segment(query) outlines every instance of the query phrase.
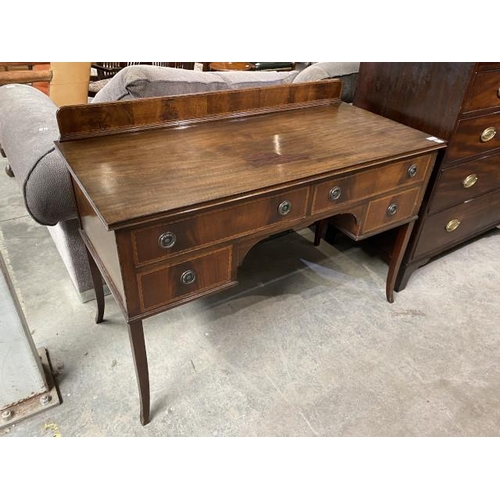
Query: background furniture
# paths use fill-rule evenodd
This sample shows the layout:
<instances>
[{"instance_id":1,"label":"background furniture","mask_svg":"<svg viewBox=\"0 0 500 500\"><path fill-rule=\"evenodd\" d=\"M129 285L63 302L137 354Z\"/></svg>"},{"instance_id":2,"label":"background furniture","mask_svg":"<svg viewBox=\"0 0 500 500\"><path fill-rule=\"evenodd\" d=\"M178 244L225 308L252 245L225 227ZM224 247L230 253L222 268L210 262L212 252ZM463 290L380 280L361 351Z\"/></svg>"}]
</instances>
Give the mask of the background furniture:
<instances>
[{"instance_id":1,"label":"background furniture","mask_svg":"<svg viewBox=\"0 0 500 500\"><path fill-rule=\"evenodd\" d=\"M35 221L47 226L78 293L83 301L93 298L92 280L84 245L78 232L78 222L73 192L65 161L54 148L54 141L59 138L59 128L56 120L57 106L46 95L27 85L0 86L0 143L5 151L24 197L27 210ZM194 93L319 80L327 78L340 77L343 83L342 97L349 102L353 95L353 84L358 68L358 63L317 63L300 72L203 72L151 65L128 66L117 73L104 88L92 99L94 103ZM85 89L85 99L88 85Z\"/></svg>"},{"instance_id":2,"label":"background furniture","mask_svg":"<svg viewBox=\"0 0 500 500\"><path fill-rule=\"evenodd\" d=\"M94 62L91 66L91 72L88 93L88 97L94 97L110 80L117 73L125 67L135 65L150 65L164 67L168 67L194 70L195 62Z\"/></svg>"},{"instance_id":3,"label":"background furniture","mask_svg":"<svg viewBox=\"0 0 500 500\"><path fill-rule=\"evenodd\" d=\"M500 223L500 63L361 63L354 101L355 105L421 130L431 135L449 141L448 148L438 161L398 278L397 291L404 288L414 270L427 263L430 259L495 227Z\"/></svg>"},{"instance_id":4,"label":"background furniture","mask_svg":"<svg viewBox=\"0 0 500 500\"><path fill-rule=\"evenodd\" d=\"M83 238L89 252L98 307L96 322L103 321L104 303L99 268L127 320L140 393L142 425L149 422L149 379L142 320L188 301L225 289L237 283L237 271L248 251L261 240L289 229L300 229L322 219L338 216L337 225L356 240L397 227L398 235L387 277L386 296L392 303L395 280L438 150L445 145L427 141L426 134L341 102L341 82L333 81L283 85L247 89L63 108L57 115L62 139L56 144L67 162L73 180Z\"/></svg>"}]
</instances>

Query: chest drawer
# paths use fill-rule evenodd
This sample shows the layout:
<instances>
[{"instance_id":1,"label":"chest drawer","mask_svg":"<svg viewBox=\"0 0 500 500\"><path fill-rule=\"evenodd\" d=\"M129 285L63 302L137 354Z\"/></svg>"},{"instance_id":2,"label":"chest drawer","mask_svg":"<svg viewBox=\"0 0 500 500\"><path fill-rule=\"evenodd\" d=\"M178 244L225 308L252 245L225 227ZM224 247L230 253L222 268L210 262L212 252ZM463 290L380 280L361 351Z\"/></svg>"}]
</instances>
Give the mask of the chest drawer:
<instances>
[{"instance_id":1,"label":"chest drawer","mask_svg":"<svg viewBox=\"0 0 500 500\"><path fill-rule=\"evenodd\" d=\"M137 280L141 310L145 312L181 300L200 295L207 291L231 282L231 248L228 247L207 253L174 265L168 265L141 273L137 273Z\"/></svg>"},{"instance_id":2,"label":"chest drawer","mask_svg":"<svg viewBox=\"0 0 500 500\"><path fill-rule=\"evenodd\" d=\"M496 154L485 158L470 161L444 170L437 181L433 193L429 208L429 213L433 213L464 202L500 187L500 154Z\"/></svg>"},{"instance_id":3,"label":"chest drawer","mask_svg":"<svg viewBox=\"0 0 500 500\"><path fill-rule=\"evenodd\" d=\"M141 265L159 261L186 251L200 248L236 237L245 235L275 224L290 222L303 218L307 213L308 188L300 188L270 197L243 202L226 208L217 209L169 223L159 224L142 229L135 230L131 233L135 264Z\"/></svg>"},{"instance_id":4,"label":"chest drawer","mask_svg":"<svg viewBox=\"0 0 500 500\"><path fill-rule=\"evenodd\" d=\"M428 217L419 238L414 254L415 259L445 249L468 239L481 232L500 223L500 189L466 202Z\"/></svg>"},{"instance_id":5,"label":"chest drawer","mask_svg":"<svg viewBox=\"0 0 500 500\"><path fill-rule=\"evenodd\" d=\"M500 71L490 71L477 73L474 82L463 103L463 111L466 112L490 108L493 107L500 106Z\"/></svg>"},{"instance_id":6,"label":"chest drawer","mask_svg":"<svg viewBox=\"0 0 500 500\"><path fill-rule=\"evenodd\" d=\"M452 161L469 157L475 155L484 154L495 149L500 147L500 111L476 118L472 118L460 120L457 130L450 141L447 151L446 157L448 161Z\"/></svg>"},{"instance_id":7,"label":"chest drawer","mask_svg":"<svg viewBox=\"0 0 500 500\"><path fill-rule=\"evenodd\" d=\"M427 155L407 160L393 163L356 174L335 179L321 183L314 189L312 214L328 211L337 206L387 192L399 187L421 183L426 177L431 158Z\"/></svg>"}]
</instances>

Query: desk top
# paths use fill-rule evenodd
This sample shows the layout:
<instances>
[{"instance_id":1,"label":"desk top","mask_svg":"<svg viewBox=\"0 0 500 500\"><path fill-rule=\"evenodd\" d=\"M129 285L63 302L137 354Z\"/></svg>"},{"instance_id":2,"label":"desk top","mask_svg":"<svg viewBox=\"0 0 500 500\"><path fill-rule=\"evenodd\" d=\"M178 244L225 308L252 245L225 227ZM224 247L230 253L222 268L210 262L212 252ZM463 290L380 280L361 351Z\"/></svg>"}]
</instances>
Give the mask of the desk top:
<instances>
[{"instance_id":1,"label":"desk top","mask_svg":"<svg viewBox=\"0 0 500 500\"><path fill-rule=\"evenodd\" d=\"M279 187L285 188L338 173L344 173L414 154L422 154L445 146L427 139L429 135L337 100L331 103L299 109L290 109L262 115L231 118L185 125L61 142L58 147L67 161L73 176L93 205L102 221L109 230L145 220L154 215L165 215L182 210L187 211L230 198L245 197Z\"/></svg>"}]
</instances>

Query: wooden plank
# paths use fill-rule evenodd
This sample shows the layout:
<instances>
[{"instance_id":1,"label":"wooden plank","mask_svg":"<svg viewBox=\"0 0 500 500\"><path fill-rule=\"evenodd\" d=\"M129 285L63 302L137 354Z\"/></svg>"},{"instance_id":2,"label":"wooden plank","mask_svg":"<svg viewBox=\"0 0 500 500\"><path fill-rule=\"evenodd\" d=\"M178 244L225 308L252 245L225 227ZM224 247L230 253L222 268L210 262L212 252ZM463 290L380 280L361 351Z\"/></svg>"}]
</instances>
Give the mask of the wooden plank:
<instances>
[{"instance_id":1,"label":"wooden plank","mask_svg":"<svg viewBox=\"0 0 500 500\"><path fill-rule=\"evenodd\" d=\"M6 84L19 83L48 82L50 82L52 78L52 70L16 70L14 71L0 71L0 85Z\"/></svg>"},{"instance_id":2,"label":"wooden plank","mask_svg":"<svg viewBox=\"0 0 500 500\"><path fill-rule=\"evenodd\" d=\"M223 118L233 115L245 115L260 114L283 109L304 107L327 103L340 99L342 85L340 80L331 79L326 81L297 84L268 86L245 89L211 92L178 96L171 96L75 106L65 106L60 109L57 116L62 142L69 140L106 135L176 125L185 122L204 121Z\"/></svg>"}]
</instances>

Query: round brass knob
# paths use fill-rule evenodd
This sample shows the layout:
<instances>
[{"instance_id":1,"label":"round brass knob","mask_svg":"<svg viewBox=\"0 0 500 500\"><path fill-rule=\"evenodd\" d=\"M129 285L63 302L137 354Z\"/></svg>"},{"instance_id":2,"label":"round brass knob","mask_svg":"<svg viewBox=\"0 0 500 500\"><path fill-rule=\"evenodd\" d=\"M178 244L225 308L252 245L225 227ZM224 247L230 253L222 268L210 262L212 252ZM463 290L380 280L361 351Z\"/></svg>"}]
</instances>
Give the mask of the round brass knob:
<instances>
[{"instance_id":1,"label":"round brass knob","mask_svg":"<svg viewBox=\"0 0 500 500\"><path fill-rule=\"evenodd\" d=\"M475 185L478 180L478 178L476 174L469 174L462 182L462 184L465 189L470 188Z\"/></svg>"},{"instance_id":2,"label":"round brass knob","mask_svg":"<svg viewBox=\"0 0 500 500\"><path fill-rule=\"evenodd\" d=\"M461 222L457 219L452 219L447 223L445 228L447 232L452 232L454 231L460 226Z\"/></svg>"},{"instance_id":3,"label":"round brass knob","mask_svg":"<svg viewBox=\"0 0 500 500\"><path fill-rule=\"evenodd\" d=\"M500 98L500 88L498 88L497 93L497 97Z\"/></svg>"},{"instance_id":4,"label":"round brass knob","mask_svg":"<svg viewBox=\"0 0 500 500\"><path fill-rule=\"evenodd\" d=\"M162 233L158 239L158 244L160 248L167 249L171 248L175 245L176 241L176 236L174 233L170 232L164 232L166 233Z\"/></svg>"},{"instance_id":5,"label":"round brass knob","mask_svg":"<svg viewBox=\"0 0 500 500\"><path fill-rule=\"evenodd\" d=\"M496 134L496 129L493 127L488 127L482 132L480 138L482 142L487 142L494 138Z\"/></svg>"},{"instance_id":6,"label":"round brass knob","mask_svg":"<svg viewBox=\"0 0 500 500\"><path fill-rule=\"evenodd\" d=\"M415 177L418 169L416 164L412 164L408 169L408 176L411 178Z\"/></svg>"},{"instance_id":7,"label":"round brass knob","mask_svg":"<svg viewBox=\"0 0 500 500\"><path fill-rule=\"evenodd\" d=\"M193 270L188 270L183 272L180 278L181 283L187 285L194 283L196 279L196 272Z\"/></svg>"},{"instance_id":8,"label":"round brass knob","mask_svg":"<svg viewBox=\"0 0 500 500\"><path fill-rule=\"evenodd\" d=\"M342 191L340 186L334 186L329 192L329 199L332 201L338 200L340 198Z\"/></svg>"},{"instance_id":9,"label":"round brass knob","mask_svg":"<svg viewBox=\"0 0 500 500\"><path fill-rule=\"evenodd\" d=\"M286 215L291 211L292 207L292 202L288 200L285 200L279 204L278 209L279 214L284 216L285 215Z\"/></svg>"},{"instance_id":10,"label":"round brass knob","mask_svg":"<svg viewBox=\"0 0 500 500\"><path fill-rule=\"evenodd\" d=\"M397 212L398 207L396 203L393 203L392 205L391 203L387 209L387 215L392 216L396 214Z\"/></svg>"}]
</instances>

